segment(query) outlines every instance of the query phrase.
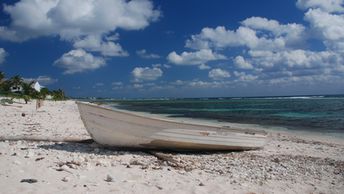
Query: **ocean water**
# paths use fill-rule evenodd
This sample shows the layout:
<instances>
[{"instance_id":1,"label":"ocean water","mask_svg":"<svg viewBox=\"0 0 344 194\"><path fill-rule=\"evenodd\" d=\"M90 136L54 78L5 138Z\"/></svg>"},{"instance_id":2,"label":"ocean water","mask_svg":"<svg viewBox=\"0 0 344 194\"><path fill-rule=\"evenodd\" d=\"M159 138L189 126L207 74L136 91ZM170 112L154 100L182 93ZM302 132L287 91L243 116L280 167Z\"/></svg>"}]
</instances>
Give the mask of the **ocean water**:
<instances>
[{"instance_id":1,"label":"ocean water","mask_svg":"<svg viewBox=\"0 0 344 194\"><path fill-rule=\"evenodd\" d=\"M106 101L117 108L135 111L146 112L156 114L167 114L173 117L186 117L193 118L212 119L229 122L249 124L256 124L268 127L282 127L291 130L303 130L337 134L344 134L344 96L301 96L296 97L272 97L250 98L205 98L183 99L136 100L126 100Z\"/></svg>"}]
</instances>

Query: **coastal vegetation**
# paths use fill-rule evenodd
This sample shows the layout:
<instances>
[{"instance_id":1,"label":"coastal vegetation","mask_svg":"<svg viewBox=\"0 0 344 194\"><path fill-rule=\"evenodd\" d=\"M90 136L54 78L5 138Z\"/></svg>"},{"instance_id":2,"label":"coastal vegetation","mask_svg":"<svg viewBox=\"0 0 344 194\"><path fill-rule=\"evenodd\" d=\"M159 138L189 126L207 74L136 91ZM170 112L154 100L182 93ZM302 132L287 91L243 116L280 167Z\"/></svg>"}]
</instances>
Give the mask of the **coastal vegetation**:
<instances>
[{"instance_id":1,"label":"coastal vegetation","mask_svg":"<svg viewBox=\"0 0 344 194\"><path fill-rule=\"evenodd\" d=\"M0 95L3 96L8 97L8 102L14 101L12 100L15 99L23 99L26 103L32 99L43 99L60 100L64 100L67 98L65 95L64 91L60 89L54 90L50 90L46 87L42 87L38 92L34 87L35 81L25 81L20 75L16 75L6 80L5 73L0 71Z\"/></svg>"}]
</instances>

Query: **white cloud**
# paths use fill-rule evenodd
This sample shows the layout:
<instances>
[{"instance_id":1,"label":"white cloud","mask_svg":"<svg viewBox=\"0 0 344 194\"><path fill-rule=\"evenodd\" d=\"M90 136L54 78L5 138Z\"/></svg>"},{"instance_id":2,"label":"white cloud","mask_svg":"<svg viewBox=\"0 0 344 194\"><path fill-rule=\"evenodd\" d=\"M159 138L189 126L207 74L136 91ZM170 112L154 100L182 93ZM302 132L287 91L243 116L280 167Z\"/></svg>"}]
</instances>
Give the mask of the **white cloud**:
<instances>
[{"instance_id":1,"label":"white cloud","mask_svg":"<svg viewBox=\"0 0 344 194\"><path fill-rule=\"evenodd\" d=\"M289 31L288 26L290 25L280 25L278 21L274 20L270 20L266 18L258 17L251 17L242 21L241 24L252 29L257 29L269 31L273 32L275 34L280 34L284 31Z\"/></svg>"},{"instance_id":2,"label":"white cloud","mask_svg":"<svg viewBox=\"0 0 344 194\"><path fill-rule=\"evenodd\" d=\"M230 77L230 73L228 71L217 68L215 69L211 69L213 70L209 71L208 76L213 79L215 80L219 80L223 79L228 78Z\"/></svg>"},{"instance_id":3,"label":"white cloud","mask_svg":"<svg viewBox=\"0 0 344 194\"><path fill-rule=\"evenodd\" d=\"M104 83L100 82L96 82L98 83L95 83L94 87L103 87L104 85Z\"/></svg>"},{"instance_id":4,"label":"white cloud","mask_svg":"<svg viewBox=\"0 0 344 194\"><path fill-rule=\"evenodd\" d=\"M338 64L342 64L343 60L342 56L334 52L327 51L317 52L302 50L292 50L288 51L275 52L269 51L249 51L249 55L252 61L259 66L264 67L270 68L274 67L282 69L288 68L290 69L297 68L295 69L305 68L309 68L330 67Z\"/></svg>"},{"instance_id":5,"label":"white cloud","mask_svg":"<svg viewBox=\"0 0 344 194\"><path fill-rule=\"evenodd\" d=\"M134 77L134 81L136 82L149 81L153 81L157 79L163 75L163 71L159 68L153 67L154 68L144 67L136 67L132 72L132 76Z\"/></svg>"},{"instance_id":6,"label":"white cloud","mask_svg":"<svg viewBox=\"0 0 344 194\"><path fill-rule=\"evenodd\" d=\"M71 74L78 73L91 70L94 70L100 67L105 66L105 61L103 58L94 56L92 54L88 53L82 49L79 49L75 50L71 50L70 52L63 54L64 55L54 62L54 66L55 65L64 69L65 69L64 73L67 74Z\"/></svg>"},{"instance_id":7,"label":"white cloud","mask_svg":"<svg viewBox=\"0 0 344 194\"><path fill-rule=\"evenodd\" d=\"M131 86L135 89L141 89L145 86L142 84L140 84L136 83Z\"/></svg>"},{"instance_id":8,"label":"white cloud","mask_svg":"<svg viewBox=\"0 0 344 194\"><path fill-rule=\"evenodd\" d=\"M293 46L294 44L298 44L303 41L305 33L305 28L303 25L294 23L286 24L280 24L278 21L274 20L270 20L266 18L260 17L250 17L241 22L243 26L249 27L249 28L254 30L270 32L274 35L269 38L274 39L280 39L284 41L286 46ZM261 41L264 41L264 37L260 37ZM264 34L265 37L269 34Z\"/></svg>"},{"instance_id":9,"label":"white cloud","mask_svg":"<svg viewBox=\"0 0 344 194\"><path fill-rule=\"evenodd\" d=\"M344 84L343 80L341 76L331 75L320 75L316 76L310 75L306 75L302 76L295 76L285 77L275 78L267 80L264 82L265 84L276 85L297 85L301 84L314 85L326 83L339 83Z\"/></svg>"},{"instance_id":10,"label":"white cloud","mask_svg":"<svg viewBox=\"0 0 344 194\"><path fill-rule=\"evenodd\" d=\"M193 88L210 88L214 87L214 86L213 82L210 82L197 80L195 81L193 81L187 82L187 86Z\"/></svg>"},{"instance_id":11,"label":"white cloud","mask_svg":"<svg viewBox=\"0 0 344 194\"><path fill-rule=\"evenodd\" d=\"M171 65L165 64L163 64L163 67L167 69L171 68Z\"/></svg>"},{"instance_id":12,"label":"white cloud","mask_svg":"<svg viewBox=\"0 0 344 194\"><path fill-rule=\"evenodd\" d=\"M209 72L208 76L215 80L225 79L226 80L209 82L199 80L187 81L183 81L179 80L174 83L170 83L171 86L181 86L209 88L216 86L225 87L229 83L236 85L242 83L247 86L248 82L252 84L263 84L261 85L276 83L286 84L291 83L294 85L328 83L342 83L344 74L344 15L343 0L310 0L306 1L300 0L296 3L299 8L307 10L304 19L311 25L305 25L294 23L282 23L276 20L260 17L251 17L242 21L237 29L232 30L222 26L212 28L206 27L202 29L200 33L191 36L185 43L185 47L196 50L192 52L185 52L179 55L175 52L171 52L168 57L169 61L176 64L193 65L198 65L202 69L207 60L201 61L202 57L195 57L195 53L205 50L218 53L226 49L235 47L241 49L241 55L234 57L233 61L234 65L229 67L233 72L233 76L230 80L225 78L231 76L227 71L220 69L214 69ZM314 50L305 48L312 46L306 43L314 43L319 41L323 43L324 49L320 50L317 45ZM210 57L204 57L205 60Z\"/></svg>"},{"instance_id":13,"label":"white cloud","mask_svg":"<svg viewBox=\"0 0 344 194\"><path fill-rule=\"evenodd\" d=\"M177 65L200 65L205 63L209 61L212 61L225 59L227 58L223 55L215 53L212 50L208 49L203 49L198 51L192 52L182 52L180 55L178 54L174 51L170 53L169 54L167 58L169 61L170 62Z\"/></svg>"},{"instance_id":14,"label":"white cloud","mask_svg":"<svg viewBox=\"0 0 344 194\"><path fill-rule=\"evenodd\" d=\"M123 82L112 82L112 90L119 90L124 88L124 86Z\"/></svg>"},{"instance_id":15,"label":"white cloud","mask_svg":"<svg viewBox=\"0 0 344 194\"><path fill-rule=\"evenodd\" d=\"M4 11L10 15L12 20L9 28L2 28L0 37L12 40L16 39L21 41L41 36L52 36L59 35L61 38L69 40L83 36L105 34L119 28L130 30L135 30L142 29L148 26L150 22L156 21L160 17L160 12L154 9L152 2L148 0L136 0L132 1L118 0L104 0L100 1L86 0L37 0L33 1L29 0L22 0L12 5L4 5Z\"/></svg>"},{"instance_id":16,"label":"white cloud","mask_svg":"<svg viewBox=\"0 0 344 194\"><path fill-rule=\"evenodd\" d=\"M156 67L159 68L163 67L167 69L171 68L171 66L167 64L153 64L152 67Z\"/></svg>"},{"instance_id":17,"label":"white cloud","mask_svg":"<svg viewBox=\"0 0 344 194\"><path fill-rule=\"evenodd\" d=\"M94 0L21 0L11 5L4 4L4 12L10 15L11 20L9 26L0 26L0 38L11 41L20 42L40 37L49 36L53 37L57 36L61 39L72 43L76 50L82 49L89 52L97 52L106 57L125 56L129 55L119 44L113 41L118 41L118 33L114 33L117 29L132 30L141 30L148 26L150 23L158 20L161 14L159 10L155 9L153 3L149 0L134 0L130 1L124 0L102 0L98 1ZM101 66L105 63L102 59L94 57L88 57L88 59L93 58L93 62L82 66L89 66L89 70ZM65 73L83 72L76 68Z\"/></svg>"},{"instance_id":18,"label":"white cloud","mask_svg":"<svg viewBox=\"0 0 344 194\"><path fill-rule=\"evenodd\" d=\"M310 8L319 8L324 11L329 12L343 12L344 10L343 6L344 2L343 0L297 0L297 2L296 4L298 8L306 10Z\"/></svg>"},{"instance_id":19,"label":"white cloud","mask_svg":"<svg viewBox=\"0 0 344 194\"><path fill-rule=\"evenodd\" d=\"M200 88L204 89L217 88L225 88L229 86L231 82L229 81L211 81L193 80L175 80L177 81L167 83L167 87L174 88L178 88L178 89L182 88L195 89Z\"/></svg>"},{"instance_id":20,"label":"white cloud","mask_svg":"<svg viewBox=\"0 0 344 194\"><path fill-rule=\"evenodd\" d=\"M37 81L41 84L44 85L50 85L55 83L59 80L58 79L53 78L49 76L43 75L44 76L39 76L36 78L23 78L26 82Z\"/></svg>"},{"instance_id":21,"label":"white cloud","mask_svg":"<svg viewBox=\"0 0 344 194\"><path fill-rule=\"evenodd\" d=\"M233 72L236 77L238 77L239 81L252 81L257 79L259 77L257 76L244 73L246 72L241 72L235 71Z\"/></svg>"},{"instance_id":22,"label":"white cloud","mask_svg":"<svg viewBox=\"0 0 344 194\"><path fill-rule=\"evenodd\" d=\"M6 55L7 57L7 52L2 48L0 48L0 64L2 64L5 60Z\"/></svg>"},{"instance_id":23,"label":"white cloud","mask_svg":"<svg viewBox=\"0 0 344 194\"><path fill-rule=\"evenodd\" d=\"M149 59L157 59L161 57L157 54L151 53L146 53L148 52L144 49L136 51L136 54L142 58Z\"/></svg>"},{"instance_id":24,"label":"white cloud","mask_svg":"<svg viewBox=\"0 0 344 194\"><path fill-rule=\"evenodd\" d=\"M184 85L184 81L180 80L177 80L173 82L170 82L171 85L179 86Z\"/></svg>"},{"instance_id":25,"label":"white cloud","mask_svg":"<svg viewBox=\"0 0 344 194\"><path fill-rule=\"evenodd\" d=\"M204 89L215 88L222 88L226 87L229 82L230 81L204 81L196 79L192 80L177 80L163 83L163 87L157 85L156 84L154 88L163 89L167 89L165 88L172 89L178 89L178 90L187 88L188 89L193 89L200 88Z\"/></svg>"},{"instance_id":26,"label":"white cloud","mask_svg":"<svg viewBox=\"0 0 344 194\"><path fill-rule=\"evenodd\" d=\"M148 83L132 83L132 85L130 85L126 86L126 89L134 89L136 91L145 92L149 90L157 89L157 85L155 83L151 83L152 82Z\"/></svg>"},{"instance_id":27,"label":"white cloud","mask_svg":"<svg viewBox=\"0 0 344 194\"><path fill-rule=\"evenodd\" d=\"M152 67L157 68L161 68L163 66L160 64L152 64Z\"/></svg>"},{"instance_id":28,"label":"white cloud","mask_svg":"<svg viewBox=\"0 0 344 194\"><path fill-rule=\"evenodd\" d=\"M58 79L52 78L48 76L38 76L36 80L42 84L45 85L50 85L55 83L59 80Z\"/></svg>"},{"instance_id":29,"label":"white cloud","mask_svg":"<svg viewBox=\"0 0 344 194\"><path fill-rule=\"evenodd\" d=\"M73 45L76 48L80 48L84 49L88 51L99 52L104 56L128 56L129 54L125 51L122 48L119 44L111 41L103 41L100 36L91 35L79 40L76 40Z\"/></svg>"},{"instance_id":30,"label":"white cloud","mask_svg":"<svg viewBox=\"0 0 344 194\"><path fill-rule=\"evenodd\" d=\"M257 40L256 33L252 30L247 28L241 27L236 31L227 30L224 26L219 26L214 29L212 28L203 28L200 34L194 35L191 36L191 39L187 40L185 46L189 48L196 49L223 48L231 46L241 46L247 44L245 43L256 44Z\"/></svg>"},{"instance_id":31,"label":"white cloud","mask_svg":"<svg viewBox=\"0 0 344 194\"><path fill-rule=\"evenodd\" d=\"M203 28L199 34L193 35L186 42L185 46L192 49L213 49L217 51L234 47L242 49L242 55L237 56L233 59L234 81L240 81L245 82L255 80L267 80L281 78L289 80L292 76L295 81L297 76L304 77L318 76L320 74L328 76L329 80L337 76L343 76L344 52L344 14L340 13L342 4L342 1L315 1L311 0L307 2L303 1L298 1L298 6L302 5L305 9L309 9L305 15L305 20L310 23L309 29L300 24L293 23L283 24L278 21L260 17L251 17L246 19L241 22L241 26L234 30L227 29L223 26L219 26L215 28ZM310 36L312 41L317 39L323 42L325 49L320 51L306 50L305 44ZM317 78L313 80L319 81Z\"/></svg>"},{"instance_id":32,"label":"white cloud","mask_svg":"<svg viewBox=\"0 0 344 194\"><path fill-rule=\"evenodd\" d=\"M123 82L112 82L112 85L115 86L122 86L123 84Z\"/></svg>"},{"instance_id":33,"label":"white cloud","mask_svg":"<svg viewBox=\"0 0 344 194\"><path fill-rule=\"evenodd\" d=\"M253 68L252 64L247 61L241 56L237 56L236 58L235 56L234 63L238 68L243 69L253 69Z\"/></svg>"},{"instance_id":34,"label":"white cloud","mask_svg":"<svg viewBox=\"0 0 344 194\"><path fill-rule=\"evenodd\" d=\"M309 22L312 28L312 30L316 32L319 36L318 38L323 41L323 42L328 48L329 49L338 50L336 49L344 50L344 15L342 14L331 14L323 11L319 9L310 9L305 15L305 19Z\"/></svg>"},{"instance_id":35,"label":"white cloud","mask_svg":"<svg viewBox=\"0 0 344 194\"><path fill-rule=\"evenodd\" d=\"M245 20L241 23L245 26L240 26L236 31L228 30L224 26L219 26L215 28L203 28L200 34L192 35L191 38L186 41L186 47L194 49L210 49L208 48L222 49L230 47L246 47L250 49L267 50L278 50L285 49L285 47L292 47L296 44L300 44L304 38L303 34L305 29L303 25L297 24L289 24L283 25L274 20L269 20L265 18L257 17L253 17ZM259 31L267 31L265 33ZM271 31L272 35L268 35Z\"/></svg>"},{"instance_id":36,"label":"white cloud","mask_svg":"<svg viewBox=\"0 0 344 194\"><path fill-rule=\"evenodd\" d=\"M205 64L202 64L197 67L201 70L206 70L211 68L211 67Z\"/></svg>"}]
</instances>

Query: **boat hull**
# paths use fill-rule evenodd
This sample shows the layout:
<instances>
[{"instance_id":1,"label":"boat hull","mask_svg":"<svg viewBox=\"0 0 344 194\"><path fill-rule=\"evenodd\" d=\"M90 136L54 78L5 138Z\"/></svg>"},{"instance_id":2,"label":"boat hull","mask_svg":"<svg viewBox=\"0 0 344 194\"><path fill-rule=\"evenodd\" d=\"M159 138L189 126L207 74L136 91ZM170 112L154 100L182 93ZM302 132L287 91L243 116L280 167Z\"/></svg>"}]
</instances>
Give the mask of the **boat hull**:
<instances>
[{"instance_id":1,"label":"boat hull","mask_svg":"<svg viewBox=\"0 0 344 194\"><path fill-rule=\"evenodd\" d=\"M129 112L111 109L89 103L77 102L78 107L80 112L81 118L88 132L96 142L105 146L125 147L136 148L162 149L177 150L198 150L202 151L217 150L246 150L262 148L267 143L267 134L263 131L257 131L237 129L230 129L223 127L188 123L168 120L158 118L148 117Z\"/></svg>"}]
</instances>

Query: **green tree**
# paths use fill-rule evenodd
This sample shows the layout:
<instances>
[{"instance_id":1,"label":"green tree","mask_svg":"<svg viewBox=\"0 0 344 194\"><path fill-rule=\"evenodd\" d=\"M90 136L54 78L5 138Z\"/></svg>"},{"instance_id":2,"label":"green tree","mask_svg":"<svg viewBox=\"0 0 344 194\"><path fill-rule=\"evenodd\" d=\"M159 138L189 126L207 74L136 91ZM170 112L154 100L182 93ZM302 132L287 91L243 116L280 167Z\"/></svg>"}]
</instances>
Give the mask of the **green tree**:
<instances>
[{"instance_id":1,"label":"green tree","mask_svg":"<svg viewBox=\"0 0 344 194\"><path fill-rule=\"evenodd\" d=\"M0 93L12 99L19 98L24 99L26 103L32 99L45 99L47 95L52 95L53 99L56 100L65 100L66 98L64 91L60 89L52 91L51 90L50 92L48 88L42 88L40 92L38 92L32 87L34 83L34 81L30 82L31 83L24 82L24 79L19 75L14 76L9 79L5 80L5 75L1 70L0 73ZM22 89L23 90L19 93L12 93L11 91L11 87L21 87Z\"/></svg>"},{"instance_id":2,"label":"green tree","mask_svg":"<svg viewBox=\"0 0 344 194\"><path fill-rule=\"evenodd\" d=\"M49 89L45 87L41 89L39 93L39 96L43 99L45 99L47 95L51 94L50 93Z\"/></svg>"},{"instance_id":3,"label":"green tree","mask_svg":"<svg viewBox=\"0 0 344 194\"><path fill-rule=\"evenodd\" d=\"M2 82L0 86L1 86L0 89L0 91L1 89L4 94L5 92L5 94L10 92L10 90L11 84L9 80L6 80Z\"/></svg>"},{"instance_id":4,"label":"green tree","mask_svg":"<svg viewBox=\"0 0 344 194\"><path fill-rule=\"evenodd\" d=\"M66 98L66 97L63 90L60 89L52 91L52 95L54 100L65 100Z\"/></svg>"},{"instance_id":5,"label":"green tree","mask_svg":"<svg viewBox=\"0 0 344 194\"><path fill-rule=\"evenodd\" d=\"M39 93L33 88L32 87L33 83L34 85L34 81L29 82L31 83L27 83L23 82L22 85L23 88L22 97L25 101L27 103L31 98L35 98L39 97Z\"/></svg>"},{"instance_id":6,"label":"green tree","mask_svg":"<svg viewBox=\"0 0 344 194\"><path fill-rule=\"evenodd\" d=\"M4 80L5 76L4 72L0 71L0 85Z\"/></svg>"},{"instance_id":7,"label":"green tree","mask_svg":"<svg viewBox=\"0 0 344 194\"><path fill-rule=\"evenodd\" d=\"M4 91L4 85L5 79L4 81L5 76L4 72L0 71L0 92L3 93Z\"/></svg>"},{"instance_id":8,"label":"green tree","mask_svg":"<svg viewBox=\"0 0 344 194\"><path fill-rule=\"evenodd\" d=\"M9 81L10 81L11 86L19 87L23 85L24 81L23 83L23 78L18 75L11 77Z\"/></svg>"}]
</instances>

